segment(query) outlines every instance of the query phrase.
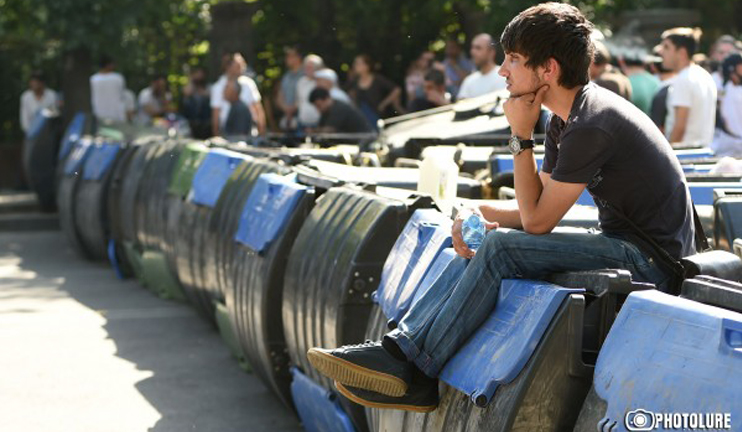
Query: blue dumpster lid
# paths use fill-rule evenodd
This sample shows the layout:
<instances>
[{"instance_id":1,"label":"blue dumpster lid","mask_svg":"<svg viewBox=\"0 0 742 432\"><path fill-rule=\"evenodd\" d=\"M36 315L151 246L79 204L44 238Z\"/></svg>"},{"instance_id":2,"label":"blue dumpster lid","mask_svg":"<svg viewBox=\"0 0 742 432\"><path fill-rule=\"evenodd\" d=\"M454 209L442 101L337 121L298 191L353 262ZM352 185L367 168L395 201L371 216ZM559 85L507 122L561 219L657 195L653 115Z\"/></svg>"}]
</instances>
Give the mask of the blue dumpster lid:
<instances>
[{"instance_id":1,"label":"blue dumpster lid","mask_svg":"<svg viewBox=\"0 0 742 432\"><path fill-rule=\"evenodd\" d=\"M104 143L92 145L83 166L83 180L90 180L99 181L112 166L117 156L120 149L120 145Z\"/></svg>"},{"instance_id":2,"label":"blue dumpster lid","mask_svg":"<svg viewBox=\"0 0 742 432\"><path fill-rule=\"evenodd\" d=\"M739 384L739 377L742 370L742 314L665 294L655 290L632 292L622 307L599 354L595 370L593 387L598 397L607 404L604 420L607 424L616 423L623 426L630 411L641 410L656 414L690 413L731 414L732 429L737 430L742 421L742 388ZM668 429L658 422L656 430Z\"/></svg>"},{"instance_id":3,"label":"blue dumpster lid","mask_svg":"<svg viewBox=\"0 0 742 432\"><path fill-rule=\"evenodd\" d=\"M300 200L307 193L308 187L295 182L295 176L282 176L272 173L266 173L259 176L244 206L235 238L238 242L244 244L257 252L263 252L284 229Z\"/></svg>"},{"instance_id":4,"label":"blue dumpster lid","mask_svg":"<svg viewBox=\"0 0 742 432\"><path fill-rule=\"evenodd\" d=\"M66 130L62 139L58 157L60 160L66 158L74 145L83 135L84 131L86 116L83 112L78 112L73 118Z\"/></svg>"},{"instance_id":5,"label":"blue dumpster lid","mask_svg":"<svg viewBox=\"0 0 742 432\"><path fill-rule=\"evenodd\" d=\"M192 180L192 187L190 199L193 203L210 207L214 207L223 188L234 170L240 163L249 158L246 155L225 149L211 149L206 156L198 168Z\"/></svg>"},{"instance_id":6,"label":"blue dumpster lid","mask_svg":"<svg viewBox=\"0 0 742 432\"><path fill-rule=\"evenodd\" d=\"M381 277L379 288L373 298L378 302L387 318L398 322L408 309L416 290L431 265L442 250L451 246L451 231L452 221L437 210L431 209L420 209L415 211L403 230L386 260Z\"/></svg>"},{"instance_id":7,"label":"blue dumpster lid","mask_svg":"<svg viewBox=\"0 0 742 432\"><path fill-rule=\"evenodd\" d=\"M83 138L76 142L70 155L65 163L64 170L64 174L67 175L79 174L81 167L88 155L93 143L92 139L88 138Z\"/></svg>"},{"instance_id":8,"label":"blue dumpster lid","mask_svg":"<svg viewBox=\"0 0 742 432\"><path fill-rule=\"evenodd\" d=\"M291 372L293 379L291 385L291 393L297 411L304 427L309 432L354 432L355 430L349 417L343 410L333 394L313 381L296 368L292 367Z\"/></svg>"},{"instance_id":9,"label":"blue dumpster lid","mask_svg":"<svg viewBox=\"0 0 742 432\"><path fill-rule=\"evenodd\" d=\"M508 383L515 379L532 355L567 294L585 292L581 289L568 289L540 281L513 279L502 280L497 305L491 315L449 362L443 368L440 379L471 397L472 401L476 401L479 396L485 396L487 403L491 401L499 385Z\"/></svg>"}]
</instances>

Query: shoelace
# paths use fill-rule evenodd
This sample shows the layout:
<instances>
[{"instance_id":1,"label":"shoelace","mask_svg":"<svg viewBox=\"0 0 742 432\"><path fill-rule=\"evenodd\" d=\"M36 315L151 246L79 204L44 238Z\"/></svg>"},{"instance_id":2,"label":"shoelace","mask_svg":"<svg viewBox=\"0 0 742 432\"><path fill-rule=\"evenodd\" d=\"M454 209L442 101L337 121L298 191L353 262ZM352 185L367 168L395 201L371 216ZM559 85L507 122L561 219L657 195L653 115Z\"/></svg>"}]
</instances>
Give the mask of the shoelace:
<instances>
[{"instance_id":1,"label":"shoelace","mask_svg":"<svg viewBox=\"0 0 742 432\"><path fill-rule=\"evenodd\" d=\"M374 341L370 340L366 340L364 343L358 344L354 344L345 346L345 348L362 348L373 347L377 345L378 343Z\"/></svg>"}]
</instances>

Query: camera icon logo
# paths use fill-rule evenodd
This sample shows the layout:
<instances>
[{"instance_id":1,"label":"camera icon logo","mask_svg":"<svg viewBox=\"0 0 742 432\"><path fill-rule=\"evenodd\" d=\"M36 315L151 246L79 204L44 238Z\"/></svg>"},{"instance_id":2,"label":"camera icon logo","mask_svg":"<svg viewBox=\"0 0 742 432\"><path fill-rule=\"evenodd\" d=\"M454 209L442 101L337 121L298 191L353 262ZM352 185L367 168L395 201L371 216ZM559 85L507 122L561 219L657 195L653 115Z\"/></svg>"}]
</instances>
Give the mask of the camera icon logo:
<instances>
[{"instance_id":1,"label":"camera icon logo","mask_svg":"<svg viewBox=\"0 0 742 432\"><path fill-rule=\"evenodd\" d=\"M636 432L637 431L650 431L655 429L656 423L655 415L653 412L642 409L637 409L632 411L627 412L625 418L625 426L628 431Z\"/></svg>"}]
</instances>

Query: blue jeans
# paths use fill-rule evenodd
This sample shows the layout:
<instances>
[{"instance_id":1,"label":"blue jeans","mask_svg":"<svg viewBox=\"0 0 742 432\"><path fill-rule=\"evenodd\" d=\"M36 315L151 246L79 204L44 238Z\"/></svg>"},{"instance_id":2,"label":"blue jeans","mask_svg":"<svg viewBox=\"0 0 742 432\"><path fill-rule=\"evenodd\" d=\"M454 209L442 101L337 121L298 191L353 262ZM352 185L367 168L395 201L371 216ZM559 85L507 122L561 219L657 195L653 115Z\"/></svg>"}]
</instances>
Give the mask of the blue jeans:
<instances>
[{"instance_id":1,"label":"blue jeans","mask_svg":"<svg viewBox=\"0 0 742 432\"><path fill-rule=\"evenodd\" d=\"M397 329L387 334L419 369L431 377L436 377L445 364L490 315L497 302L501 279L517 278L541 279L550 274L559 272L625 268L630 271L635 281L654 283L661 290L665 289L669 278L658 266L632 243L615 236L573 229L558 229L547 235L531 235L521 231L499 229L488 233L483 243L459 280L450 272L444 271L423 296L412 307L401 320ZM453 261L466 259L458 256Z\"/></svg>"}]
</instances>

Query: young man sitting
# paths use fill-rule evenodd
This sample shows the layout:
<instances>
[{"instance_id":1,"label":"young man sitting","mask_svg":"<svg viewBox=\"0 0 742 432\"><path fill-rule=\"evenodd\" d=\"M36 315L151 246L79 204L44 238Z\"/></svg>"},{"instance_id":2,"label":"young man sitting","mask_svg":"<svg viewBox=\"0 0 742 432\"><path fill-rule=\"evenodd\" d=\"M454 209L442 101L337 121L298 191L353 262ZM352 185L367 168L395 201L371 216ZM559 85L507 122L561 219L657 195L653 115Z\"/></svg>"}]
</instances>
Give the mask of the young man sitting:
<instances>
[{"instance_id":1,"label":"young man sitting","mask_svg":"<svg viewBox=\"0 0 742 432\"><path fill-rule=\"evenodd\" d=\"M542 278L552 273L610 268L629 269L635 280L654 283L661 290L667 290L670 272L658 264L659 260L644 252L622 213L676 259L694 253L693 209L681 167L664 136L644 113L622 97L589 82L588 70L594 50L589 36L593 27L573 5L546 3L529 8L513 19L503 31L501 41L506 57L499 72L506 80L511 96L503 107L512 131L510 150L514 154L517 209L490 203L460 214L455 221L452 236L458 260L471 259L458 283L445 271L401 320L397 329L385 335L382 341L332 349L312 348L307 354L314 367L335 381L338 390L352 400L363 405L427 412L436 408L438 403L437 376L446 363L489 316L496 305L501 281L507 278ZM598 207L602 232L562 232L553 229L587 187ZM468 249L461 237L462 222L473 211L487 220L488 235L476 253ZM544 165L539 174L534 156L532 136L542 104L554 113L548 129Z\"/></svg>"}]
</instances>

